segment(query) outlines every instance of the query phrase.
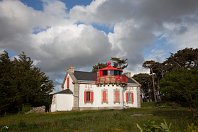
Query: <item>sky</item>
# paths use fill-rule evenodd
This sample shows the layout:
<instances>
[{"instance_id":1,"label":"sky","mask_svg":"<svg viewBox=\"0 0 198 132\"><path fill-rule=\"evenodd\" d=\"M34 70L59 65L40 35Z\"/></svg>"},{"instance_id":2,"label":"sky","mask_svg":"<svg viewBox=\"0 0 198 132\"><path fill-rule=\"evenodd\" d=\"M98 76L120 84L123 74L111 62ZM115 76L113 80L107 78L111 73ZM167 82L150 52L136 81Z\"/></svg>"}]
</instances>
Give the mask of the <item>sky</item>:
<instances>
[{"instance_id":1,"label":"sky","mask_svg":"<svg viewBox=\"0 0 198 132\"><path fill-rule=\"evenodd\" d=\"M23 51L34 60L34 64L47 74L54 82L58 91L69 66L74 66L76 70L82 70L91 71L92 66L100 62L106 62L112 57L127 58L129 65L125 71L129 71L133 74L149 71L141 67L145 60L153 60L161 62L165 60L172 53L185 48L198 48L198 0L58 0L0 0L0 53L4 50L9 52L10 57L15 57Z\"/></svg>"}]
</instances>

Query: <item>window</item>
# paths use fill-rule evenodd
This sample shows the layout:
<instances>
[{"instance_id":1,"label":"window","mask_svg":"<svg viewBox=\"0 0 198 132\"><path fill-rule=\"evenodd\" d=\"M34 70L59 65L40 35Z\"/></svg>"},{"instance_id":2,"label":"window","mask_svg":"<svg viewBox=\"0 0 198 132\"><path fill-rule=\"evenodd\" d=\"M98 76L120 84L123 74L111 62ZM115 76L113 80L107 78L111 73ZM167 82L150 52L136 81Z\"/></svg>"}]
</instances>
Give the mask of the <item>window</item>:
<instances>
[{"instance_id":1,"label":"window","mask_svg":"<svg viewBox=\"0 0 198 132\"><path fill-rule=\"evenodd\" d=\"M133 104L134 102L134 97L133 92L126 92L126 103L130 103Z\"/></svg>"},{"instance_id":2,"label":"window","mask_svg":"<svg viewBox=\"0 0 198 132\"><path fill-rule=\"evenodd\" d=\"M102 93L102 103L108 103L108 101L107 90L103 90Z\"/></svg>"},{"instance_id":3,"label":"window","mask_svg":"<svg viewBox=\"0 0 198 132\"><path fill-rule=\"evenodd\" d=\"M114 71L112 70L110 70L110 75L114 75Z\"/></svg>"},{"instance_id":4,"label":"window","mask_svg":"<svg viewBox=\"0 0 198 132\"><path fill-rule=\"evenodd\" d=\"M119 70L115 70L114 73L114 75L121 75L122 73L123 72Z\"/></svg>"},{"instance_id":5,"label":"window","mask_svg":"<svg viewBox=\"0 0 198 132\"><path fill-rule=\"evenodd\" d=\"M115 90L114 93L114 103L120 103L120 91L119 90Z\"/></svg>"},{"instance_id":6,"label":"window","mask_svg":"<svg viewBox=\"0 0 198 132\"><path fill-rule=\"evenodd\" d=\"M93 103L94 99L94 95L93 91L84 91L84 103Z\"/></svg>"},{"instance_id":7,"label":"window","mask_svg":"<svg viewBox=\"0 0 198 132\"><path fill-rule=\"evenodd\" d=\"M67 77L67 89L69 89L69 77Z\"/></svg>"},{"instance_id":8,"label":"window","mask_svg":"<svg viewBox=\"0 0 198 132\"><path fill-rule=\"evenodd\" d=\"M103 76L104 76L108 75L108 71L106 70L103 71Z\"/></svg>"}]
</instances>

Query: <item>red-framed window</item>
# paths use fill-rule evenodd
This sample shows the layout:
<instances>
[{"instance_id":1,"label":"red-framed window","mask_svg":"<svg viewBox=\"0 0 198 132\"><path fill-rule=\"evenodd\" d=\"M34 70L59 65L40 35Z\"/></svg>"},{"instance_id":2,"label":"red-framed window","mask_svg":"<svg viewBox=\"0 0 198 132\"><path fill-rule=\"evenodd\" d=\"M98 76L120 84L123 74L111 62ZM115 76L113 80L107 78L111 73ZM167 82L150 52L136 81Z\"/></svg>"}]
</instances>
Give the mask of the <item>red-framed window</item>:
<instances>
[{"instance_id":1,"label":"red-framed window","mask_svg":"<svg viewBox=\"0 0 198 132\"><path fill-rule=\"evenodd\" d=\"M102 90L102 103L108 103L108 97L107 90Z\"/></svg>"},{"instance_id":2,"label":"red-framed window","mask_svg":"<svg viewBox=\"0 0 198 132\"><path fill-rule=\"evenodd\" d=\"M126 92L126 103L130 103L133 104L134 102L134 96L133 92Z\"/></svg>"},{"instance_id":3,"label":"red-framed window","mask_svg":"<svg viewBox=\"0 0 198 132\"><path fill-rule=\"evenodd\" d=\"M70 81L68 76L66 80L67 82L67 89L69 89L70 85L69 87Z\"/></svg>"},{"instance_id":4,"label":"red-framed window","mask_svg":"<svg viewBox=\"0 0 198 132\"><path fill-rule=\"evenodd\" d=\"M120 103L120 91L118 90L114 90L114 103Z\"/></svg>"},{"instance_id":5,"label":"red-framed window","mask_svg":"<svg viewBox=\"0 0 198 132\"><path fill-rule=\"evenodd\" d=\"M84 103L93 103L94 101L94 92L92 91L84 91Z\"/></svg>"}]
</instances>

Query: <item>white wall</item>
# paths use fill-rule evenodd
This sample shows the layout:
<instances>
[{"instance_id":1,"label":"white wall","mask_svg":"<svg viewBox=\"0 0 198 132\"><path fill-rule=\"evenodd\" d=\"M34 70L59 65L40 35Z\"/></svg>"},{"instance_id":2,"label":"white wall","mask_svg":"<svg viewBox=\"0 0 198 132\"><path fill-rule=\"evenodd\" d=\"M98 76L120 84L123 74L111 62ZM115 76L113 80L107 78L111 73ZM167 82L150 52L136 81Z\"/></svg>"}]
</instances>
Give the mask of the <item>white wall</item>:
<instances>
[{"instance_id":1,"label":"white wall","mask_svg":"<svg viewBox=\"0 0 198 132\"><path fill-rule=\"evenodd\" d=\"M56 94L54 94L52 98L51 111L51 112L55 112L56 110Z\"/></svg>"},{"instance_id":2,"label":"white wall","mask_svg":"<svg viewBox=\"0 0 198 132\"><path fill-rule=\"evenodd\" d=\"M73 106L73 95L71 94L57 94L53 95L53 96L51 108L51 112L58 111L68 111L72 110ZM53 102L54 100L54 104Z\"/></svg>"},{"instance_id":3,"label":"white wall","mask_svg":"<svg viewBox=\"0 0 198 132\"><path fill-rule=\"evenodd\" d=\"M79 93L80 96L79 101L79 107L96 107L94 108L101 107L121 107L122 109L123 105L123 94L122 96L123 89L122 87L114 85L115 86L109 85L110 86L106 85L101 87L97 87L97 85L93 85L90 87L86 87L86 84L80 84ZM92 103L84 103L84 91L86 90L90 90L94 92L94 102ZM116 89L120 91L120 103L114 103L114 90L116 90ZM108 91L107 92L108 103L102 103L102 92L104 89Z\"/></svg>"},{"instance_id":4,"label":"white wall","mask_svg":"<svg viewBox=\"0 0 198 132\"><path fill-rule=\"evenodd\" d=\"M67 89L67 79L69 76L69 88L73 93L74 91L74 86L73 81L70 75L68 73L64 84L64 90Z\"/></svg>"},{"instance_id":5,"label":"white wall","mask_svg":"<svg viewBox=\"0 0 198 132\"><path fill-rule=\"evenodd\" d=\"M138 101L137 97L138 99L137 94L137 87L127 87L125 91L124 92L124 105L128 107L138 107L138 102L136 101ZM126 100L126 92L133 92L134 100L134 102L132 103L127 103Z\"/></svg>"}]
</instances>

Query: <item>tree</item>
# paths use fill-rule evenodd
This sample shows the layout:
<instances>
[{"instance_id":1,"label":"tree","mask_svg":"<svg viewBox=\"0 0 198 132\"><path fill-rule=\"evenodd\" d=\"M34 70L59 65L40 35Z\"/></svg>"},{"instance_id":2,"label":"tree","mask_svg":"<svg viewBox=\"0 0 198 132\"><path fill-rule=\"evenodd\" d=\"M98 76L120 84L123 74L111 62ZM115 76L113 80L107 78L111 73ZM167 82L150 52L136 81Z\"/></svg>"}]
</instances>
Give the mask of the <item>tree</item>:
<instances>
[{"instance_id":1,"label":"tree","mask_svg":"<svg viewBox=\"0 0 198 132\"><path fill-rule=\"evenodd\" d=\"M166 71L169 72L174 70L183 69L198 69L198 49L196 48L197 49L189 48L185 48L185 49L177 51L175 54L171 53L171 56L165 61L164 62L165 68L166 66Z\"/></svg>"},{"instance_id":2,"label":"tree","mask_svg":"<svg viewBox=\"0 0 198 132\"><path fill-rule=\"evenodd\" d=\"M141 85L141 91L143 95L143 101L148 101L153 100L154 96L153 98L152 82L152 78L151 75L144 73L139 73L141 74L137 74L133 76L134 79L138 81Z\"/></svg>"},{"instance_id":3,"label":"tree","mask_svg":"<svg viewBox=\"0 0 198 132\"><path fill-rule=\"evenodd\" d=\"M97 72L99 70L97 69L101 69L104 68L108 66L107 63L98 63L98 64L93 66L92 68L92 72Z\"/></svg>"},{"instance_id":4,"label":"tree","mask_svg":"<svg viewBox=\"0 0 198 132\"><path fill-rule=\"evenodd\" d=\"M4 53L0 55L0 107L1 114L2 113L6 111L8 112L11 110L21 111L24 104L39 105L44 105L48 103L49 101L49 94L52 90L53 88L53 82L44 74L46 73L41 72L39 68L35 67L31 58L26 56L24 52L23 52L19 55L18 59L16 58L15 57L13 61L10 60L7 52L5 51Z\"/></svg>"},{"instance_id":5,"label":"tree","mask_svg":"<svg viewBox=\"0 0 198 132\"><path fill-rule=\"evenodd\" d=\"M4 51L0 56L0 114L5 114L7 110L7 109L12 108L13 111L15 107L14 105L13 105L15 97L16 88L14 87L13 86L13 73L12 75L13 70L12 66L13 66L8 55L8 52Z\"/></svg>"},{"instance_id":6,"label":"tree","mask_svg":"<svg viewBox=\"0 0 198 132\"><path fill-rule=\"evenodd\" d=\"M150 69L150 73L152 77L153 93L155 103L156 102L157 102L156 92L155 83L154 75L153 68L156 62L152 60L149 61L145 61L143 64L144 69L145 68L149 68Z\"/></svg>"},{"instance_id":7,"label":"tree","mask_svg":"<svg viewBox=\"0 0 198 132\"><path fill-rule=\"evenodd\" d=\"M161 91L160 83L159 83L164 77L165 76L171 72L175 71L186 70L198 69L198 49L189 48L185 48L185 49L180 50L173 54L172 52L170 56L163 62L162 63L153 61L154 60L146 61L143 64L144 69L145 68L149 68L150 69L150 73L152 76L153 91L155 91L154 93L155 101L161 99ZM180 98L179 96L178 98Z\"/></svg>"},{"instance_id":8,"label":"tree","mask_svg":"<svg viewBox=\"0 0 198 132\"><path fill-rule=\"evenodd\" d=\"M16 67L14 68L16 69L17 81L18 85L17 86L19 90L23 91L22 95L21 93L22 102L25 103L29 103L33 105L38 105L44 103L45 101L46 96L51 92L53 88L53 84L51 80L44 74L46 73L41 72L39 68L35 67L33 64L33 62L30 57L28 57L23 53L19 55L19 59L15 59L14 62Z\"/></svg>"},{"instance_id":9,"label":"tree","mask_svg":"<svg viewBox=\"0 0 198 132\"><path fill-rule=\"evenodd\" d=\"M198 82L198 70L192 70L180 69L182 70L174 71L173 71L165 75L165 76L161 81L160 83L161 87L161 91L166 99L173 101L174 101L183 105L186 105L190 107L191 111L193 111L192 107L197 108L198 108L198 88L197 90Z\"/></svg>"},{"instance_id":10,"label":"tree","mask_svg":"<svg viewBox=\"0 0 198 132\"><path fill-rule=\"evenodd\" d=\"M113 62L113 67L123 69L127 67L128 66L127 61L127 59L123 59L115 57L111 57L111 61ZM99 63L95 65L92 67L92 72L97 72L99 68L100 69L107 67L109 65L106 63Z\"/></svg>"},{"instance_id":11,"label":"tree","mask_svg":"<svg viewBox=\"0 0 198 132\"><path fill-rule=\"evenodd\" d=\"M113 62L114 66L114 67L122 69L126 68L128 66L127 59L123 59L116 57L111 57L111 61Z\"/></svg>"}]
</instances>

